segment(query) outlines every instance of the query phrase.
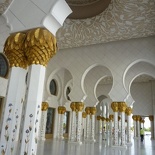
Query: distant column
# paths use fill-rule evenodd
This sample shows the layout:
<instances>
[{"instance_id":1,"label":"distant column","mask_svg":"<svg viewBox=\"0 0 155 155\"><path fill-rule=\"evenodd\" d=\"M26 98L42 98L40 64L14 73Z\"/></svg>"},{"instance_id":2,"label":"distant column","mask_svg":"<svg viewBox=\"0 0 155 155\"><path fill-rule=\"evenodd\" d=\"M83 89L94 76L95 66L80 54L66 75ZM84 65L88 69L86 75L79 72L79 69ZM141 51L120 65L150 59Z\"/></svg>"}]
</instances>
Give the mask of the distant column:
<instances>
[{"instance_id":1,"label":"distant column","mask_svg":"<svg viewBox=\"0 0 155 155\"><path fill-rule=\"evenodd\" d=\"M110 129L109 128L110 133L109 134L111 138L113 135L113 122L114 116L113 115L109 115L109 117L110 125L109 123Z\"/></svg>"},{"instance_id":2,"label":"distant column","mask_svg":"<svg viewBox=\"0 0 155 155\"><path fill-rule=\"evenodd\" d=\"M86 121L86 140L89 140L90 138L90 107L86 107L85 110L87 114Z\"/></svg>"},{"instance_id":3,"label":"distant column","mask_svg":"<svg viewBox=\"0 0 155 155\"><path fill-rule=\"evenodd\" d=\"M134 115L132 116L134 127L134 138L136 138L137 134L137 128L136 119L136 115Z\"/></svg>"},{"instance_id":4,"label":"distant column","mask_svg":"<svg viewBox=\"0 0 155 155\"><path fill-rule=\"evenodd\" d=\"M114 113L114 140L113 144L114 146L118 146L119 145L118 142L118 103L116 102L112 102L111 107Z\"/></svg>"},{"instance_id":5,"label":"distant column","mask_svg":"<svg viewBox=\"0 0 155 155\"><path fill-rule=\"evenodd\" d=\"M96 107L90 107L91 117L91 122L92 120L91 125L91 140L94 141L95 141L95 117L96 111Z\"/></svg>"},{"instance_id":6,"label":"distant column","mask_svg":"<svg viewBox=\"0 0 155 155\"><path fill-rule=\"evenodd\" d=\"M121 114L121 146L126 147L125 138L125 111L127 107L126 103L124 102L118 102L118 107L119 111Z\"/></svg>"},{"instance_id":7,"label":"distant column","mask_svg":"<svg viewBox=\"0 0 155 155\"><path fill-rule=\"evenodd\" d=\"M39 140L45 140L46 125L47 119L47 111L49 106L47 102L42 102L42 106L41 111L42 109L41 116L40 125L40 129Z\"/></svg>"},{"instance_id":8,"label":"distant column","mask_svg":"<svg viewBox=\"0 0 155 155\"><path fill-rule=\"evenodd\" d=\"M131 107L127 107L125 112L127 116L127 144L131 144L131 118L132 108Z\"/></svg>"},{"instance_id":9,"label":"distant column","mask_svg":"<svg viewBox=\"0 0 155 155\"><path fill-rule=\"evenodd\" d=\"M154 139L154 119L153 115L150 115L149 118L151 126L151 139Z\"/></svg>"},{"instance_id":10,"label":"distant column","mask_svg":"<svg viewBox=\"0 0 155 155\"><path fill-rule=\"evenodd\" d=\"M137 137L140 138L140 124L141 116L137 115L136 117L137 125Z\"/></svg>"},{"instance_id":11,"label":"distant column","mask_svg":"<svg viewBox=\"0 0 155 155\"><path fill-rule=\"evenodd\" d=\"M81 127L82 121L82 111L84 107L84 103L80 102L75 102L76 104L76 108L78 112L77 125L77 131L76 140L80 145L82 142L81 136L82 130L82 125Z\"/></svg>"},{"instance_id":12,"label":"distant column","mask_svg":"<svg viewBox=\"0 0 155 155\"><path fill-rule=\"evenodd\" d=\"M76 140L76 109L75 102L73 102L70 104L71 110L72 108L72 113L71 126L71 138L70 136L71 139L69 140L74 141Z\"/></svg>"},{"instance_id":13,"label":"distant column","mask_svg":"<svg viewBox=\"0 0 155 155\"><path fill-rule=\"evenodd\" d=\"M86 112L83 112L82 115L83 121L82 125L83 123L83 132L84 130L83 135L84 139L86 139L86 119L87 115Z\"/></svg>"}]
</instances>

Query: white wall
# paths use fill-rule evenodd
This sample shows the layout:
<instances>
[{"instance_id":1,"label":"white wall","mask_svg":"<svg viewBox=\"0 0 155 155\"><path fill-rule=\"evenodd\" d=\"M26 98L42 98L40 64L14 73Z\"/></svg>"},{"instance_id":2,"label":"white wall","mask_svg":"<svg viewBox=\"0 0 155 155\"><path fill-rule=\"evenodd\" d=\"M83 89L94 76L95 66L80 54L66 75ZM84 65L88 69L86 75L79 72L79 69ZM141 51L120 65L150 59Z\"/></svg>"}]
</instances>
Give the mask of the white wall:
<instances>
[{"instance_id":1,"label":"white wall","mask_svg":"<svg viewBox=\"0 0 155 155\"><path fill-rule=\"evenodd\" d=\"M133 105L133 114L136 115L141 115L145 116L152 115L153 113L153 104L152 93L151 82L146 82L144 83L133 83L131 86L131 94L133 98L135 101L135 103Z\"/></svg>"}]
</instances>

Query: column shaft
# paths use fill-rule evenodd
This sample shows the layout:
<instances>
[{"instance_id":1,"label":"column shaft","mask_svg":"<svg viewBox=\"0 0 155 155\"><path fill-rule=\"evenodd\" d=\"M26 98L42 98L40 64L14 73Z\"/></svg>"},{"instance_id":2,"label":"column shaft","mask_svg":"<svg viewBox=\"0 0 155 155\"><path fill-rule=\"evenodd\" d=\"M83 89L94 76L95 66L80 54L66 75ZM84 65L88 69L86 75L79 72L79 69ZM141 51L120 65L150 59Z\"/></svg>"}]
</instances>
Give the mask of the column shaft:
<instances>
[{"instance_id":1,"label":"column shaft","mask_svg":"<svg viewBox=\"0 0 155 155\"><path fill-rule=\"evenodd\" d=\"M26 100L27 102L26 110L22 136L22 140L20 154L28 154L26 155L35 154L33 155L37 154L37 145L38 129L39 125L38 120L40 119L40 115L42 99L44 83L45 73L45 67L44 67L40 65L31 65L30 68L28 80L29 80L28 87L28 92Z\"/></svg>"},{"instance_id":2,"label":"column shaft","mask_svg":"<svg viewBox=\"0 0 155 155\"><path fill-rule=\"evenodd\" d=\"M74 111L72 111L72 118L71 131L71 141L75 141L76 139L76 112Z\"/></svg>"},{"instance_id":3,"label":"column shaft","mask_svg":"<svg viewBox=\"0 0 155 155\"><path fill-rule=\"evenodd\" d=\"M23 103L24 103L25 90L26 86L25 82L26 72L28 72L24 69L17 67L12 67L11 69L9 81L8 86L6 101L5 110L2 127L1 135L1 139L0 143L2 147L1 148L1 152L8 154L14 153L15 148L15 144L17 143L19 136L19 131L21 119Z\"/></svg>"},{"instance_id":4,"label":"column shaft","mask_svg":"<svg viewBox=\"0 0 155 155\"><path fill-rule=\"evenodd\" d=\"M41 140L45 140L46 124L47 118L47 109L46 111L42 111L40 125L40 130L39 139Z\"/></svg>"},{"instance_id":5,"label":"column shaft","mask_svg":"<svg viewBox=\"0 0 155 155\"><path fill-rule=\"evenodd\" d=\"M125 146L125 112L121 112L121 146Z\"/></svg>"},{"instance_id":6,"label":"column shaft","mask_svg":"<svg viewBox=\"0 0 155 155\"><path fill-rule=\"evenodd\" d=\"M114 146L118 146L118 112L114 112Z\"/></svg>"},{"instance_id":7,"label":"column shaft","mask_svg":"<svg viewBox=\"0 0 155 155\"><path fill-rule=\"evenodd\" d=\"M77 142L81 143L81 133L82 129L81 131L82 127L81 129L82 117L82 112L80 111L78 111L78 116L77 129Z\"/></svg>"}]
</instances>

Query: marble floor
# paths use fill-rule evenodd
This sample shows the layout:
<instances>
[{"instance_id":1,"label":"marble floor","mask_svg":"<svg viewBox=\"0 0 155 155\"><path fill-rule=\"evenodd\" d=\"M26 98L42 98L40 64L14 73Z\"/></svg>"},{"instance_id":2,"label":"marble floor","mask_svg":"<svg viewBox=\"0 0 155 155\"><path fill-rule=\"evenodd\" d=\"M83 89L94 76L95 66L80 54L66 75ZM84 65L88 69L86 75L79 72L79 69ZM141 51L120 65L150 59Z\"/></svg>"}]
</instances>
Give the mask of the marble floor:
<instances>
[{"instance_id":1,"label":"marble floor","mask_svg":"<svg viewBox=\"0 0 155 155\"><path fill-rule=\"evenodd\" d=\"M110 140L102 140L101 136L99 136L96 138L96 142L83 142L81 145L69 142L67 141L69 140L46 140L45 142L41 142L38 144L38 148L37 155L155 155L155 140L150 140L150 135L146 135L145 138L145 139L142 143L140 140L132 138L132 145L128 146L127 147L126 149L122 148L115 148L111 147L111 143Z\"/></svg>"}]
</instances>

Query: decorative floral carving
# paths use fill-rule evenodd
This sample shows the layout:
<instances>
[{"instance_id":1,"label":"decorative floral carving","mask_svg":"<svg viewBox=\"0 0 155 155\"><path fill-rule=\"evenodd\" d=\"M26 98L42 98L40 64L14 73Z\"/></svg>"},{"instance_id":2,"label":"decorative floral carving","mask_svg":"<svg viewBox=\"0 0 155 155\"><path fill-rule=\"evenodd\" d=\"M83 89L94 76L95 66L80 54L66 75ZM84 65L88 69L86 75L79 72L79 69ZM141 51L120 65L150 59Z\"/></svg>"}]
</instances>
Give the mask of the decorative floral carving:
<instances>
[{"instance_id":1,"label":"decorative floral carving","mask_svg":"<svg viewBox=\"0 0 155 155\"><path fill-rule=\"evenodd\" d=\"M127 0L112 0L111 4L109 6L105 11L98 15L94 17L82 20L78 20L68 19L65 22L63 27L58 30L57 35L57 40L59 49L69 48L73 47L77 47L99 43L103 43L113 41L120 40L124 40L133 38L146 37L151 35L155 35L155 15L154 17L155 11L155 1L153 0L146 0L148 1L140 0L131 1Z\"/></svg>"},{"instance_id":2,"label":"decorative floral carving","mask_svg":"<svg viewBox=\"0 0 155 155\"><path fill-rule=\"evenodd\" d=\"M6 141L6 145L4 147L2 144L1 148L2 146L2 152L1 150L2 155L5 155L9 140L10 136L9 138L10 134L9 128L10 126L10 122L12 121L11 116L13 104L11 103L9 103L8 106L9 110L8 108L8 117L6 121L5 130L5 135L4 136Z\"/></svg>"}]
</instances>

